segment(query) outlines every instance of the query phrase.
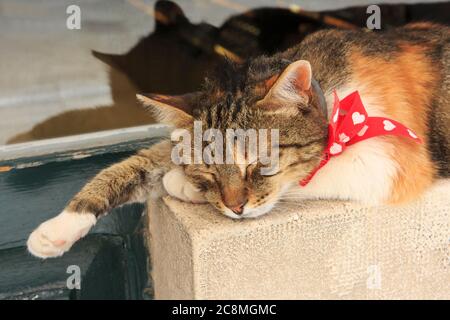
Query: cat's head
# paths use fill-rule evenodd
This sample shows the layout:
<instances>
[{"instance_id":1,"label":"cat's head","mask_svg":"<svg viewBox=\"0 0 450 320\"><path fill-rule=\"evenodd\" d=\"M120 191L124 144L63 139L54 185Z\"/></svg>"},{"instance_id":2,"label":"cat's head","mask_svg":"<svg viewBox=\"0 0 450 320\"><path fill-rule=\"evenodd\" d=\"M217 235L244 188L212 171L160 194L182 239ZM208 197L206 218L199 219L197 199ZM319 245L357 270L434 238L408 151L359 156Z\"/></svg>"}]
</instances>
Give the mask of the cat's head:
<instances>
[{"instance_id":1,"label":"cat's head","mask_svg":"<svg viewBox=\"0 0 450 320\"><path fill-rule=\"evenodd\" d=\"M317 95L311 86L312 70L308 61L301 60L290 63L285 61L275 61L263 57L244 65L232 65L220 70L219 75L208 80L202 91L181 96L147 95L138 97L161 121L182 129L175 132L190 133L189 150L185 153L194 156L195 139L207 140L207 129L217 129L215 138L201 143L201 150L205 151L218 136L217 131L224 137L222 148L216 149L216 144L208 149L210 157L222 149L222 163L215 158L212 163L183 164L184 171L189 180L202 191L209 202L225 215L234 218L259 216L271 210L282 197L286 190L307 176L319 162L326 143L327 133L326 117L320 107ZM241 159L236 162L227 162L226 145L234 141L227 139L226 129L241 129L247 133L253 128L258 134L259 139L251 141L247 138L245 148L241 149L235 145L230 146L231 159ZM265 149L266 154L277 156L269 158L275 163L263 162L250 147L256 146L258 151ZM278 150L275 136L270 134L278 131ZM173 141L175 148L181 141ZM274 170L260 170L269 167ZM186 143L184 135L182 141Z\"/></svg>"}]
</instances>

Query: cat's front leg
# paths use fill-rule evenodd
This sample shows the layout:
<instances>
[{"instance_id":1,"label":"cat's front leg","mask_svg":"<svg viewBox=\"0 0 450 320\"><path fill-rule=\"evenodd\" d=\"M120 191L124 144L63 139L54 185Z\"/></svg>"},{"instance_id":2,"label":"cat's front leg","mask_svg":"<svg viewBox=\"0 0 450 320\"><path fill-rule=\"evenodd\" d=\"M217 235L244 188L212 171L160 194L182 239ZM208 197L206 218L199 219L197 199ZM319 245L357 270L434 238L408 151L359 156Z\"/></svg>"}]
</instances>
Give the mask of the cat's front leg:
<instances>
[{"instance_id":1,"label":"cat's front leg","mask_svg":"<svg viewBox=\"0 0 450 320\"><path fill-rule=\"evenodd\" d=\"M182 168L180 167L176 167L164 175L163 180L163 185L168 194L176 198L186 202L196 203L197 204L206 202L206 200L201 192L191 183L187 179Z\"/></svg>"},{"instance_id":2,"label":"cat's front leg","mask_svg":"<svg viewBox=\"0 0 450 320\"><path fill-rule=\"evenodd\" d=\"M138 202L145 202L156 185L161 182L163 175L171 169L170 155L170 143L162 142L149 149L140 151L137 155L133 156L102 171L83 187L79 193L72 199L64 210L57 216L42 223L31 234L27 242L29 252L37 257L46 258L60 256L71 248L75 242L86 235L100 217L106 214L114 208L127 203Z\"/></svg>"}]
</instances>

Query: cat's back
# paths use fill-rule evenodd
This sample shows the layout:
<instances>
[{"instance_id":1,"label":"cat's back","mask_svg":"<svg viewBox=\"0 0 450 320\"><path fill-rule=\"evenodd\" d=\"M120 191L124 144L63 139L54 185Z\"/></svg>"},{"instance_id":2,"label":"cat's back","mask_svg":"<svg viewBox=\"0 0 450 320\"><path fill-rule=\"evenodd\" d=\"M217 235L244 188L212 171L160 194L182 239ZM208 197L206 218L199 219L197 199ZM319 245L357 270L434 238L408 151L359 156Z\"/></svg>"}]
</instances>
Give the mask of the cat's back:
<instances>
[{"instance_id":1,"label":"cat's back","mask_svg":"<svg viewBox=\"0 0 450 320\"><path fill-rule=\"evenodd\" d=\"M329 29L316 32L307 37L298 45L282 53L285 58L292 60L304 59L309 61L315 71L315 77L327 90L329 86L338 85L350 77L358 57L374 59L385 61L392 61L404 55L415 52L422 55L432 68L435 67L434 72L443 76L450 73L449 65L450 47L450 30L448 26L424 22L409 24L403 27L395 28L385 31L370 31L366 29L354 30L347 30Z\"/></svg>"},{"instance_id":2,"label":"cat's back","mask_svg":"<svg viewBox=\"0 0 450 320\"><path fill-rule=\"evenodd\" d=\"M310 61L312 67L313 75L322 87L330 107L334 89L341 99L354 91L358 91L370 116L379 116L395 119L414 131L423 139L424 143L420 145L407 140L389 136L373 139L353 148L350 156L367 158L367 153L373 149L379 154L383 154L382 158L365 159L365 170L369 173L371 165L378 176L386 176L384 191L389 190L389 202L399 202L413 198L427 187L437 175L448 176L450 172L450 51L450 29L445 26L427 23L417 23L383 32L375 32L359 30L330 30L320 31L308 37L298 45L281 54L285 59L294 60L304 59ZM342 164L342 168L347 168L350 160L343 156L339 160ZM360 180L355 186L362 184Z\"/></svg>"}]
</instances>

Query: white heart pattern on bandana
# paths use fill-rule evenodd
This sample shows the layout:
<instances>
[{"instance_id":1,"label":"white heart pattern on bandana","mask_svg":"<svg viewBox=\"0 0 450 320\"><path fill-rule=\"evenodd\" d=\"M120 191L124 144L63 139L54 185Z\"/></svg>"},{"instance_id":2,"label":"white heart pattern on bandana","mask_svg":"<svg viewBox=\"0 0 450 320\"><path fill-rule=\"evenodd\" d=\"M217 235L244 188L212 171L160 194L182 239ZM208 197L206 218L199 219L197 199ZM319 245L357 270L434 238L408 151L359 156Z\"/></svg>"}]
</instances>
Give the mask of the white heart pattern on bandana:
<instances>
[{"instance_id":1,"label":"white heart pattern on bandana","mask_svg":"<svg viewBox=\"0 0 450 320\"><path fill-rule=\"evenodd\" d=\"M339 109L337 109L333 117L333 122L336 123L338 119L339 111Z\"/></svg>"},{"instance_id":2,"label":"white heart pattern on bandana","mask_svg":"<svg viewBox=\"0 0 450 320\"><path fill-rule=\"evenodd\" d=\"M394 124L388 120L384 120L383 122L384 126L384 130L389 131L391 131L397 127Z\"/></svg>"},{"instance_id":3,"label":"white heart pattern on bandana","mask_svg":"<svg viewBox=\"0 0 450 320\"><path fill-rule=\"evenodd\" d=\"M328 127L329 132L327 146L321 161L310 173L308 176L299 181L300 186L306 186L318 171L328 163L331 158L337 157L346 152L347 146L356 143L378 136L391 135L404 137L416 143L422 143L421 138L414 132L396 120L382 117L371 117L365 108L357 90L340 101L334 90L334 98L333 111L329 120Z\"/></svg>"},{"instance_id":4,"label":"white heart pattern on bandana","mask_svg":"<svg viewBox=\"0 0 450 320\"><path fill-rule=\"evenodd\" d=\"M352 120L354 125L356 125L364 122L365 118L365 115L358 112L354 112L352 115Z\"/></svg>"},{"instance_id":5,"label":"white heart pattern on bandana","mask_svg":"<svg viewBox=\"0 0 450 320\"><path fill-rule=\"evenodd\" d=\"M334 155L338 154L342 152L342 147L341 145L337 143L333 143L333 144L330 148L330 152L333 156Z\"/></svg>"},{"instance_id":6,"label":"white heart pattern on bandana","mask_svg":"<svg viewBox=\"0 0 450 320\"><path fill-rule=\"evenodd\" d=\"M340 133L339 136L339 140L344 143L348 142L351 139L344 133Z\"/></svg>"},{"instance_id":7,"label":"white heart pattern on bandana","mask_svg":"<svg viewBox=\"0 0 450 320\"><path fill-rule=\"evenodd\" d=\"M409 129L407 129L407 130L409 134L412 138L417 139L418 138L416 134Z\"/></svg>"},{"instance_id":8,"label":"white heart pattern on bandana","mask_svg":"<svg viewBox=\"0 0 450 320\"><path fill-rule=\"evenodd\" d=\"M363 125L365 126L356 134L360 137L362 137L367 131L369 127L367 125Z\"/></svg>"}]
</instances>

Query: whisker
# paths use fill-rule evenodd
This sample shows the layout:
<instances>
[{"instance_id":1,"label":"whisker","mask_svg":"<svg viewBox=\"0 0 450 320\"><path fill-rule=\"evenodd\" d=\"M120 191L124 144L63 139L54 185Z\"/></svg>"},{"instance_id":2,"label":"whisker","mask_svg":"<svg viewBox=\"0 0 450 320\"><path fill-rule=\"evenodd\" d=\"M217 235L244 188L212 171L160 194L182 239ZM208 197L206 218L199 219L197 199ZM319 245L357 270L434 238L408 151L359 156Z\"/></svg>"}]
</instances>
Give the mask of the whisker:
<instances>
[{"instance_id":1,"label":"whisker","mask_svg":"<svg viewBox=\"0 0 450 320\"><path fill-rule=\"evenodd\" d=\"M285 194L281 196L280 195L280 199L288 197L301 197L301 194L296 194L292 193L294 194Z\"/></svg>"},{"instance_id":2,"label":"whisker","mask_svg":"<svg viewBox=\"0 0 450 320\"><path fill-rule=\"evenodd\" d=\"M288 196L291 195L297 195L301 193L297 192L292 191L292 192L283 193L283 194L279 196L282 197L288 195Z\"/></svg>"}]
</instances>

